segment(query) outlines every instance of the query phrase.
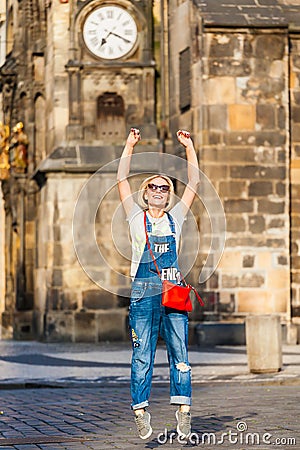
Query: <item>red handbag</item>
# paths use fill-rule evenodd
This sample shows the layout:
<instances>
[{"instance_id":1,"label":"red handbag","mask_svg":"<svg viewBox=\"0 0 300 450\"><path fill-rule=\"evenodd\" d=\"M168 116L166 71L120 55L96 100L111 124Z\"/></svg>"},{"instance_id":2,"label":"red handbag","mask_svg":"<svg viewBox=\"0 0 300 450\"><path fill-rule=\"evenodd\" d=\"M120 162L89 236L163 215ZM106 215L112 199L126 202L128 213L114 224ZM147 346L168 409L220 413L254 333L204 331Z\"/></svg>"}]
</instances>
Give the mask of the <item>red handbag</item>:
<instances>
[{"instance_id":1,"label":"red handbag","mask_svg":"<svg viewBox=\"0 0 300 450\"><path fill-rule=\"evenodd\" d=\"M186 283L183 277L182 278L186 286L178 285L168 280L162 280L162 305L166 307L188 312L192 311L192 303L190 298L190 294L191 290L193 290L201 306L204 306L204 303L200 296L193 286ZM157 271L160 278L161 274L154 256L151 248L148 236L146 225L146 213L144 210L144 223L146 238L147 245Z\"/></svg>"},{"instance_id":2,"label":"red handbag","mask_svg":"<svg viewBox=\"0 0 300 450\"><path fill-rule=\"evenodd\" d=\"M162 305L168 307L173 308L179 310L188 311L192 311L192 304L189 294L190 296L191 286L185 286L177 285L165 279L162 283Z\"/></svg>"}]
</instances>

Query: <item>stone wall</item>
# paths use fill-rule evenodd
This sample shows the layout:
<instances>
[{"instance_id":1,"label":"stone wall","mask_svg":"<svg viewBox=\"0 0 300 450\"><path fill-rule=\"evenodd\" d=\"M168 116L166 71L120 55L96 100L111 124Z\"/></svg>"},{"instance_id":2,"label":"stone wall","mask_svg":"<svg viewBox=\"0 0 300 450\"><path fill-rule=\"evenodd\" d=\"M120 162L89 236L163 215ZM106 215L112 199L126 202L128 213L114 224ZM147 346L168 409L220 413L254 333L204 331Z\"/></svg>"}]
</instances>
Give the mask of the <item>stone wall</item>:
<instances>
[{"instance_id":1,"label":"stone wall","mask_svg":"<svg viewBox=\"0 0 300 450\"><path fill-rule=\"evenodd\" d=\"M192 7L191 2L183 2L176 8L170 8L170 32L173 37L170 43L170 90L173 94L170 106L170 124L172 133L179 128L190 128L199 154L200 167L213 183L224 205L227 223L227 238L224 253L216 272L202 287L206 303L204 318L211 320L219 319L240 318L250 313L279 313L284 319L289 319L290 311L289 172L289 39L286 31L281 29L245 28L239 30L216 28L203 29L200 8ZM180 112L179 97L180 75L178 67L179 55L185 48L190 48L192 63L191 79L192 103L190 109L185 112ZM210 227L201 205L194 205L193 211L197 218L201 239L201 250L193 270L192 279L196 278L209 251L210 239L208 231ZM184 32L179 34L174 33L179 21ZM295 86L299 86L299 79L294 76Z\"/></svg>"},{"instance_id":2,"label":"stone wall","mask_svg":"<svg viewBox=\"0 0 300 450\"><path fill-rule=\"evenodd\" d=\"M91 219L89 212L94 203L92 191L85 200L87 216L78 217L78 222L83 229L79 247L84 249L88 259L82 268L73 247L72 224L74 209L80 190L92 172L119 157L128 130L133 126L142 126L145 148L152 151L160 149L155 120L155 67L152 42L153 32L152 2L119 1L124 8L132 7L138 23L139 39L135 53L123 59L106 61L93 57L82 42L82 27L84 18L98 2L47 2L38 10L26 1L13 10L14 24L23 23L27 26L12 28L11 47L0 72L5 97L2 105L6 122L12 119L22 120L29 138L28 157L28 169L21 181L7 185L7 201L13 184L17 225L10 210L6 218L6 247L8 258L6 266L6 295L2 323L6 338L26 339L37 338L58 341L90 341L123 339L126 333L129 280L129 260L122 253L127 234L118 230L118 212L114 224L116 237L120 248L116 248L111 232L112 219L120 205L116 191L110 187L116 180L116 164L99 177L99 189L105 191L105 198L94 214L94 228L89 235L86 231L86 218ZM94 235L100 250L90 245ZM101 251L105 259L96 259Z\"/></svg>"},{"instance_id":3,"label":"stone wall","mask_svg":"<svg viewBox=\"0 0 300 450\"><path fill-rule=\"evenodd\" d=\"M140 126L143 130L143 138L156 138L156 129L154 122L154 69L137 67L133 69L129 67L123 67L119 69L118 73L112 73L96 66L92 68L87 67L82 72L82 99L80 107L82 109L84 140L85 143L96 143L100 146L104 146L110 143L114 145L122 143L130 126ZM120 111L121 121L117 123L112 132L113 136L109 136L106 131L109 129L109 123L104 123L110 118L104 117L97 117L97 102L103 93L112 93L121 97L124 104L124 111ZM97 128L101 128L105 132L97 134Z\"/></svg>"},{"instance_id":4,"label":"stone wall","mask_svg":"<svg viewBox=\"0 0 300 450\"><path fill-rule=\"evenodd\" d=\"M116 295L124 285L118 285L118 275L119 271L129 274L129 266L121 255L115 254L111 229L112 219L119 205L116 189L109 190L108 186L115 183L115 175L106 174L98 178L100 191L108 193L95 209L94 185L86 189L86 195L83 215L76 216L75 220L81 220L77 224L80 234L74 247L72 230L74 210L80 191L90 176L87 175L48 174L47 183L41 192L41 200L39 204L37 233L38 265L35 276L35 298L37 302L35 307L38 335L48 341L74 341L97 342L101 340L113 340L126 338L127 304L126 298ZM99 251L105 256L103 261L97 258L97 250L94 246L89 227L91 223L94 231ZM119 234L125 233L120 224ZM82 248L87 259L81 257Z\"/></svg>"},{"instance_id":5,"label":"stone wall","mask_svg":"<svg viewBox=\"0 0 300 450\"><path fill-rule=\"evenodd\" d=\"M300 55L300 39L296 36L292 36L290 43L291 54L290 57L290 90L291 112L291 200L291 250L292 304L292 315L299 318L300 314L300 234L299 230L300 226Z\"/></svg>"},{"instance_id":6,"label":"stone wall","mask_svg":"<svg viewBox=\"0 0 300 450\"><path fill-rule=\"evenodd\" d=\"M219 308L235 314L256 313L287 313L289 305L289 182L288 83L288 42L286 33L262 31L239 33L232 32L206 33L202 37L204 51L202 79L202 128L203 144L200 157L202 170L213 182L223 202L227 219L227 238L225 251L215 278L207 283L206 289L218 292Z\"/></svg>"},{"instance_id":7,"label":"stone wall","mask_svg":"<svg viewBox=\"0 0 300 450\"><path fill-rule=\"evenodd\" d=\"M73 246L72 223L74 208L81 189L93 170L118 157L125 135L123 130L141 124L145 151L159 149L155 122L155 67L150 43L152 38L151 2L135 2L140 19L141 35L140 46L132 60L107 64L94 60L79 39L83 17L87 11L84 5L58 2L45 5L45 22L38 23L37 12L31 11L30 2L21 3L14 13L18 20L34 18L32 27L15 29L13 52L7 58L7 68L17 70L17 89L13 106L8 80L3 91L6 95L2 111L13 111L13 117L23 120L29 136L29 179L40 161L35 177L41 190L34 195L37 185L25 197L25 229L26 295L21 302L15 288L21 236L13 230L11 215L6 218L6 239L8 262L6 269L7 289L2 323L6 338L40 337L52 341L92 341L122 339L126 336L129 277L128 237L114 183L115 173L101 173L98 189L106 193L103 201L92 218L95 226L91 234L87 233L86 218L90 219L93 191L87 191L86 206L79 223L82 227L81 245L88 257L86 267L81 266ZM165 100L170 102L163 114L162 132L168 152L184 156L183 148L176 141L170 142L179 128L190 129L198 152L200 167L213 183L224 205L227 221L227 240L224 255L216 272L202 288L206 302L205 311L195 308L192 320L242 318L249 313L274 312L288 319L290 312L299 316L300 299L299 226L299 173L300 143L299 122L300 75L298 30L291 31L299 6L277 1L267 7L249 0L238 1L239 6L218 1L172 0L164 3L169 21L168 40L164 44L169 53L165 62L170 79L165 84ZM102 133L103 118L98 98L108 93L121 97L124 103L117 137L108 141ZM201 202L197 200L192 207L201 238L201 248L189 278L196 285L210 246L210 220ZM191 105L180 109L180 81L180 55L187 50L191 61L190 81ZM193 233L187 227L186 252L191 255L195 249ZM99 261L91 243L94 236L104 259ZM290 305L290 258L292 278L292 305ZM36 147L45 136L46 151ZM177 182L178 194L184 189ZM24 48L22 36L26 35L26 44ZM37 113L46 121L37 120ZM42 100L34 109L36 99ZM20 111L24 112L24 117L17 117Z\"/></svg>"}]
</instances>

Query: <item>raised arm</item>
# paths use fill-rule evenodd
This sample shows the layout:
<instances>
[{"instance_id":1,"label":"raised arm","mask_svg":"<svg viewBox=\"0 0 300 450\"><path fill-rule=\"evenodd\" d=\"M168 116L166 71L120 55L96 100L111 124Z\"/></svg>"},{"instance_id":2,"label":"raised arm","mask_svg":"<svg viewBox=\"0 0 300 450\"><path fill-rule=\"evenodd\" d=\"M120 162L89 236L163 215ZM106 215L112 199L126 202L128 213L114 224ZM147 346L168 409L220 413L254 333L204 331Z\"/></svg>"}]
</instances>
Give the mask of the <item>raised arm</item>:
<instances>
[{"instance_id":1,"label":"raised arm","mask_svg":"<svg viewBox=\"0 0 300 450\"><path fill-rule=\"evenodd\" d=\"M190 133L182 130L177 131L177 138L180 143L185 147L186 151L187 166L188 182L185 189L181 200L182 200L183 205L186 209L185 214L191 206L197 191L200 181L198 160L191 137L190 138Z\"/></svg>"},{"instance_id":2,"label":"raised arm","mask_svg":"<svg viewBox=\"0 0 300 450\"><path fill-rule=\"evenodd\" d=\"M132 210L133 204L132 194L129 182L128 181L128 177L130 170L131 157L134 150L134 147L141 138L140 132L137 128L132 128L127 138L126 143L121 156L118 169L117 177L119 193L126 215L128 216Z\"/></svg>"}]
</instances>

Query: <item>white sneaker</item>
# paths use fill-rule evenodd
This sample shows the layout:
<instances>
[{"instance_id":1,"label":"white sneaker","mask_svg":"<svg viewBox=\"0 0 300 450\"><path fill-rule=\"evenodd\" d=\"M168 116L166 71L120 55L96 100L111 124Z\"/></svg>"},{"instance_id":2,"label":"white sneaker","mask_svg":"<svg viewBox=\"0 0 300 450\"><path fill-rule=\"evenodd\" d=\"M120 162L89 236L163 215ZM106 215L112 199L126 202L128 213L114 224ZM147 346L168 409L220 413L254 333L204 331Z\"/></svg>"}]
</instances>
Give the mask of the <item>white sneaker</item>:
<instances>
[{"instance_id":1,"label":"white sneaker","mask_svg":"<svg viewBox=\"0 0 300 450\"><path fill-rule=\"evenodd\" d=\"M150 437L153 431L151 425L150 426L151 414L146 411L144 414L140 413L135 416L135 421L137 428L138 433L140 438L142 439L146 439Z\"/></svg>"},{"instance_id":2,"label":"white sneaker","mask_svg":"<svg viewBox=\"0 0 300 450\"><path fill-rule=\"evenodd\" d=\"M188 438L191 433L191 416L190 412L180 412L178 409L175 414L177 421L177 432L181 439L182 438Z\"/></svg>"}]
</instances>

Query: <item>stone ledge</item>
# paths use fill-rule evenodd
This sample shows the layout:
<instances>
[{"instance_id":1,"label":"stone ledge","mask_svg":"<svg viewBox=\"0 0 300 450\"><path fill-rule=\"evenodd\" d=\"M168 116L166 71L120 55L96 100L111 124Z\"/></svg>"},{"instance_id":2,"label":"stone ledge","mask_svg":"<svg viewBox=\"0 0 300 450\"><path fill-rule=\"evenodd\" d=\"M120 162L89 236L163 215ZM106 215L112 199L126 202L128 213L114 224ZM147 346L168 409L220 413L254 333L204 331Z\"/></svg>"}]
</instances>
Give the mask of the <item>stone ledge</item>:
<instances>
[{"instance_id":1,"label":"stone ledge","mask_svg":"<svg viewBox=\"0 0 300 450\"><path fill-rule=\"evenodd\" d=\"M237 0L229 3L216 0L205 1L201 0L196 0L196 4L202 16L204 27L222 26L226 27L262 27L266 28L281 27L297 28L300 21L298 20L300 8L298 5L283 5L281 0L273 0L271 5L269 1L261 0L259 4L253 0Z\"/></svg>"},{"instance_id":2,"label":"stone ledge","mask_svg":"<svg viewBox=\"0 0 300 450\"><path fill-rule=\"evenodd\" d=\"M218 345L246 345L245 323L231 322L204 322L200 323L194 322L189 322L190 330L190 344L195 344L202 347L210 347ZM282 340L283 344L292 344L297 345L300 341L300 324L294 324L293 332L291 337L290 323L281 323L282 335Z\"/></svg>"},{"instance_id":3,"label":"stone ledge","mask_svg":"<svg viewBox=\"0 0 300 450\"><path fill-rule=\"evenodd\" d=\"M50 311L45 314L45 336L41 338L48 342L90 342L95 343L103 341L123 341L128 338L127 323L128 312L127 308L112 308L107 310L93 311L90 310L86 311Z\"/></svg>"},{"instance_id":4,"label":"stone ledge","mask_svg":"<svg viewBox=\"0 0 300 450\"><path fill-rule=\"evenodd\" d=\"M118 161L112 164L113 161L120 157L124 146L122 145L77 145L79 146L60 147L56 148L50 155L41 162L32 178L35 178L38 173L53 172L61 171L66 172L93 172L106 165L109 164L108 172L117 171L117 167ZM143 152L159 152L161 149L161 144L157 139L152 142L141 143L136 153ZM157 164L154 160L154 168ZM132 170L134 170L134 160Z\"/></svg>"}]
</instances>

